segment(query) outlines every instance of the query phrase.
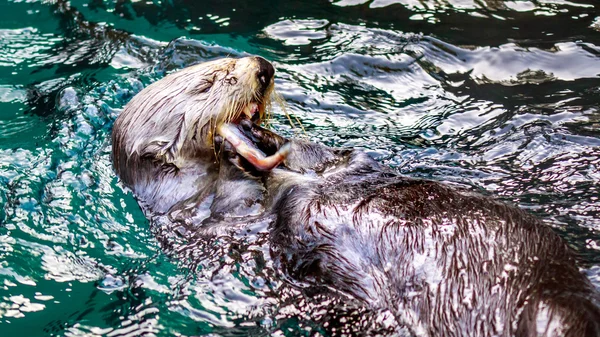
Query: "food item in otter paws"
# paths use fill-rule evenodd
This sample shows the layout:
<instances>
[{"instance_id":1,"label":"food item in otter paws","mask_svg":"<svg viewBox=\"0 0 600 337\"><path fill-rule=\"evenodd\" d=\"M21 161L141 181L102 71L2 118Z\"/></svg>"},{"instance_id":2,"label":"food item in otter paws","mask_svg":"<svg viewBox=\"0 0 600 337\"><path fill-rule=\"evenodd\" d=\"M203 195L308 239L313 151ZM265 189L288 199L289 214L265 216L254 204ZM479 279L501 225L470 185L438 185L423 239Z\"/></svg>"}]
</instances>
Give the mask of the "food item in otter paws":
<instances>
[{"instance_id":1,"label":"food item in otter paws","mask_svg":"<svg viewBox=\"0 0 600 337\"><path fill-rule=\"evenodd\" d=\"M268 171L274 168L284 161L290 150L290 144L285 144L274 154L270 156L267 156L259 149L244 135L241 132L237 126L229 123L226 123L219 126L217 130L217 133L232 144L238 154L245 158L249 162L257 169L263 171Z\"/></svg>"}]
</instances>

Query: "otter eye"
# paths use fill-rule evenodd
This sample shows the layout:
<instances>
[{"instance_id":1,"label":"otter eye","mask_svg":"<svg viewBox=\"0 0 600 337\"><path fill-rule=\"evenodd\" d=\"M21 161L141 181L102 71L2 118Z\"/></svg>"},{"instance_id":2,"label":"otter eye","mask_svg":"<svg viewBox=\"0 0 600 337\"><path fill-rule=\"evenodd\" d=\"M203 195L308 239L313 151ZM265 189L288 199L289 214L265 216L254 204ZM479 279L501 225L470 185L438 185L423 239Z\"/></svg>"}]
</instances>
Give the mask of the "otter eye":
<instances>
[{"instance_id":1,"label":"otter eye","mask_svg":"<svg viewBox=\"0 0 600 337\"><path fill-rule=\"evenodd\" d=\"M228 84L233 85L237 84L238 81L236 77L230 77L225 80Z\"/></svg>"}]
</instances>

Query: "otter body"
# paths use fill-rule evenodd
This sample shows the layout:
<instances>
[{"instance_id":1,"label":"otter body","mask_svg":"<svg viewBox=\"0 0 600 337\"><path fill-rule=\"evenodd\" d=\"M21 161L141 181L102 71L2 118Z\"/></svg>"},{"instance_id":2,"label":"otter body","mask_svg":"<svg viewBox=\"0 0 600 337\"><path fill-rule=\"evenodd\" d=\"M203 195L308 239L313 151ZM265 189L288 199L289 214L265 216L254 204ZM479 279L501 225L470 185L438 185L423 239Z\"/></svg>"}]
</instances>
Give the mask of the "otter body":
<instances>
[{"instance_id":1,"label":"otter body","mask_svg":"<svg viewBox=\"0 0 600 337\"><path fill-rule=\"evenodd\" d=\"M285 273L298 280L352 296L371 308L390 310L399 326L406 327L417 336L600 336L600 298L592 285L579 271L573 254L561 239L538 219L517 208L470 191L431 181L402 177L360 151L334 149L314 143L285 139L256 125L236 112L232 118L223 118L222 109L213 110L206 104L194 113L210 117L199 122L180 123L186 118L166 112L160 106L175 101L185 105L188 97L150 95L169 83L184 89L181 77L174 77L141 95L116 123L113 133L113 150L116 171L144 205L151 203L150 209L173 212L196 209L200 203L210 203L210 216L195 228L208 237L220 223L225 226L254 219L270 221L271 252ZM257 164L255 153L279 154L286 147L283 164L275 168ZM251 84L267 67L254 59ZM173 133L163 133L160 125L178 125ZM169 121L157 124L156 114Z\"/></svg>"},{"instance_id":2,"label":"otter body","mask_svg":"<svg viewBox=\"0 0 600 337\"><path fill-rule=\"evenodd\" d=\"M363 152L333 149L317 144L291 139L291 152L282 166L263 175L266 189L265 207L274 219L271 231L272 252L290 276L352 295L373 307L391 310L399 324L407 327L418 336L600 336L600 298L591 283L578 271L573 253L555 233L535 217L517 208L473 192L432 181L403 177L380 165ZM250 137L267 152L288 141L251 123L243 123Z\"/></svg>"}]
</instances>

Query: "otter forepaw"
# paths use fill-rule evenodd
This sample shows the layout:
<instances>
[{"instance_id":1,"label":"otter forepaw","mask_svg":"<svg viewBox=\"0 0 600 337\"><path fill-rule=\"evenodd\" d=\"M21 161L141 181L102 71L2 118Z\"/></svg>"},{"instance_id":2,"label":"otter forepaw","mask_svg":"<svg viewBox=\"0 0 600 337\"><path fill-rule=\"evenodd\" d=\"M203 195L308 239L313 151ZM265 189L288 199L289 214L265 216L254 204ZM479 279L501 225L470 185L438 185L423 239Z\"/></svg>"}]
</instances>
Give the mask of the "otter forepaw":
<instances>
[{"instance_id":1,"label":"otter forepaw","mask_svg":"<svg viewBox=\"0 0 600 337\"><path fill-rule=\"evenodd\" d=\"M244 133L257 147L268 155L273 155L285 145L288 141L287 139L279 135L256 124L249 120L243 120L239 123Z\"/></svg>"}]
</instances>

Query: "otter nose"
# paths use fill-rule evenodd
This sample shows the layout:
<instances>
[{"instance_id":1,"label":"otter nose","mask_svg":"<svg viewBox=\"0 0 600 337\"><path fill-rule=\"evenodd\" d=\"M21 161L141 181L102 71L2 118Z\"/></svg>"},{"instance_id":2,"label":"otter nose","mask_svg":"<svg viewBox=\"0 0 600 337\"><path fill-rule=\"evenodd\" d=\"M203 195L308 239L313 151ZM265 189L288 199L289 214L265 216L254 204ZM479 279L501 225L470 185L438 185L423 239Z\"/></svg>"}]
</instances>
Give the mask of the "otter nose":
<instances>
[{"instance_id":1,"label":"otter nose","mask_svg":"<svg viewBox=\"0 0 600 337\"><path fill-rule=\"evenodd\" d=\"M257 74L257 76L261 86L261 93L264 93L268 87L274 75L275 70L271 63L261 57L254 57L258 63L259 67Z\"/></svg>"}]
</instances>

